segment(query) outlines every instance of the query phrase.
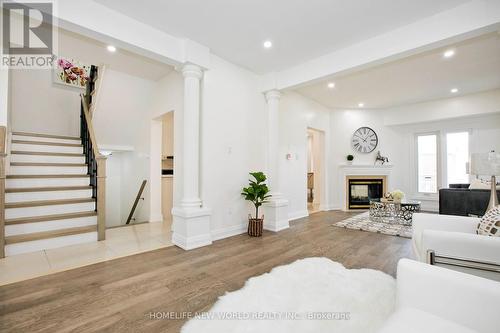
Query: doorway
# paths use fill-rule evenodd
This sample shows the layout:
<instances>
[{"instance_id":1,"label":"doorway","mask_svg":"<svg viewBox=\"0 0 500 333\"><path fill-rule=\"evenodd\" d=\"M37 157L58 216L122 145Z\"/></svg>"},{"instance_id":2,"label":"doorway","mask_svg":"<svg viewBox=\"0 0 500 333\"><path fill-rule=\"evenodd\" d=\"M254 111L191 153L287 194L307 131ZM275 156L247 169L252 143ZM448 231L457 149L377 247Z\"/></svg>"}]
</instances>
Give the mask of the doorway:
<instances>
[{"instance_id":1,"label":"doorway","mask_svg":"<svg viewBox=\"0 0 500 333\"><path fill-rule=\"evenodd\" d=\"M320 211L325 198L325 192L324 183L325 171L324 166L325 160L324 151L324 132L309 127L307 130L307 204L309 215Z\"/></svg>"}]
</instances>

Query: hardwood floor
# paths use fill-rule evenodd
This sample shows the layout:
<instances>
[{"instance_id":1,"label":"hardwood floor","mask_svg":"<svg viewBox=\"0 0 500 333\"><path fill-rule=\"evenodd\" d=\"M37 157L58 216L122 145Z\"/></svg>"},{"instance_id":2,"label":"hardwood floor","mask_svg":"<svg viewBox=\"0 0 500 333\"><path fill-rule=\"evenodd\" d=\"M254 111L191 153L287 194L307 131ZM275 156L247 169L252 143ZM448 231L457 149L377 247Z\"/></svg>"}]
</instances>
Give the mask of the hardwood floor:
<instances>
[{"instance_id":1,"label":"hardwood floor","mask_svg":"<svg viewBox=\"0 0 500 333\"><path fill-rule=\"evenodd\" d=\"M404 238L332 227L332 223L353 215L345 212L323 212L292 222L290 229L277 233L265 232L262 238L250 238L244 234L216 242L211 246L190 251L184 251L176 247L171 247L102 263L0 287L0 332L178 332L186 319L182 312L207 311L221 294L241 288L248 278L268 272L275 266L286 264L305 257L324 256L340 262L349 268L373 268L395 275L396 264L400 257L410 257L410 241ZM155 319L150 316L158 312L176 312L177 319Z\"/></svg>"}]
</instances>

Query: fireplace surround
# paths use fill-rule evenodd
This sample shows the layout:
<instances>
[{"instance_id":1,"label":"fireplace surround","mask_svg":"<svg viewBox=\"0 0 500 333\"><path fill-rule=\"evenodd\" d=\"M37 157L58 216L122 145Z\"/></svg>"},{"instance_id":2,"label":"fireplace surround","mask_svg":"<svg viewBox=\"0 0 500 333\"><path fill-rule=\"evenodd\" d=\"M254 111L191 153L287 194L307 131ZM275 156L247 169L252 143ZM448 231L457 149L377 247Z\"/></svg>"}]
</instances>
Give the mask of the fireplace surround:
<instances>
[{"instance_id":1,"label":"fireplace surround","mask_svg":"<svg viewBox=\"0 0 500 333\"><path fill-rule=\"evenodd\" d=\"M383 198L384 192L384 179L382 178L356 179L350 178L347 183L348 187L347 192L348 196L347 200L348 208L349 210L360 209L368 209L370 206L370 200Z\"/></svg>"},{"instance_id":2,"label":"fireplace surround","mask_svg":"<svg viewBox=\"0 0 500 333\"><path fill-rule=\"evenodd\" d=\"M380 165L363 165L355 164L355 165L339 164L339 184L343 184L339 188L340 199L339 208L345 211L354 210L368 209L370 208L361 208L349 209L349 179L376 180L383 179L382 193L387 193L389 188L391 190L391 178L392 170L394 166L390 164Z\"/></svg>"}]
</instances>

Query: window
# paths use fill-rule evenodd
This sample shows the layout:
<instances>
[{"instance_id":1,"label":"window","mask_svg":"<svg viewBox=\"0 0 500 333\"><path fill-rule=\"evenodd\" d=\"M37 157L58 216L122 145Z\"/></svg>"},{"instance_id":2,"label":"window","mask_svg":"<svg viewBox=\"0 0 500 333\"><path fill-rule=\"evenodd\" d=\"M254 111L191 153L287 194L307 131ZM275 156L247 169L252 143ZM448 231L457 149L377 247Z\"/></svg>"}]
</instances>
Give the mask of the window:
<instances>
[{"instance_id":1,"label":"window","mask_svg":"<svg viewBox=\"0 0 500 333\"><path fill-rule=\"evenodd\" d=\"M437 178L438 172L438 150L437 148L438 138L437 134L417 135L417 150L418 172L418 192L423 193L437 193L437 186L438 182Z\"/></svg>"},{"instance_id":2,"label":"window","mask_svg":"<svg viewBox=\"0 0 500 333\"><path fill-rule=\"evenodd\" d=\"M447 185L461 183L469 183L469 178L466 166L469 160L469 132L459 132L457 133L447 133L446 137L447 171Z\"/></svg>"}]
</instances>

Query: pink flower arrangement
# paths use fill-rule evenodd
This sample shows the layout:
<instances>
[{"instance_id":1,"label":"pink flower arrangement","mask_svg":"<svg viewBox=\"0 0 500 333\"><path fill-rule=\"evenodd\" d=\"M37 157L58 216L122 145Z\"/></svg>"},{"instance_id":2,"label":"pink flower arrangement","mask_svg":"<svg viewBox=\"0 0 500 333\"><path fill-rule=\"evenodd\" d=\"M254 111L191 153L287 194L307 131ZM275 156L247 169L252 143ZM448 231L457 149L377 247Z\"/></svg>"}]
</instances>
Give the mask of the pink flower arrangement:
<instances>
[{"instance_id":1,"label":"pink flower arrangement","mask_svg":"<svg viewBox=\"0 0 500 333\"><path fill-rule=\"evenodd\" d=\"M65 59L61 58L57 61L57 66L61 69L61 73L59 74L60 80L68 84L77 85L84 87L86 84L89 78L87 74L87 71L84 66L79 67L75 65L71 62Z\"/></svg>"}]
</instances>

